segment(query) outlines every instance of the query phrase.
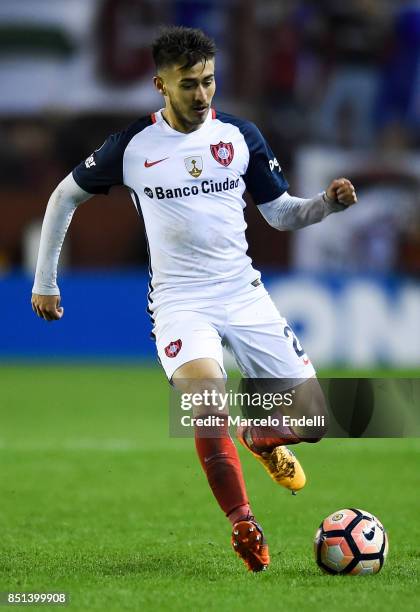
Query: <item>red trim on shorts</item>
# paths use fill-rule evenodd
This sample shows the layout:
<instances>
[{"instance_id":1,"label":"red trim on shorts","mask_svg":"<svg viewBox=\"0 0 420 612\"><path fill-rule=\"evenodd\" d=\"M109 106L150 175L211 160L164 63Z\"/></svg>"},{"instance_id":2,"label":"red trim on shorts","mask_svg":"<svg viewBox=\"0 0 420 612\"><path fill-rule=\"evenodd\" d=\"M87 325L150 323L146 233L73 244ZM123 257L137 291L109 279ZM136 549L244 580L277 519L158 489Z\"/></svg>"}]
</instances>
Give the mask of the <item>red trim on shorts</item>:
<instances>
[{"instance_id":1,"label":"red trim on shorts","mask_svg":"<svg viewBox=\"0 0 420 612\"><path fill-rule=\"evenodd\" d=\"M213 107L212 109L211 107L212 119L215 119L216 117L216 111Z\"/></svg>"},{"instance_id":2,"label":"red trim on shorts","mask_svg":"<svg viewBox=\"0 0 420 612\"><path fill-rule=\"evenodd\" d=\"M156 123L156 117L155 113L152 113L151 116L152 123Z\"/></svg>"}]
</instances>

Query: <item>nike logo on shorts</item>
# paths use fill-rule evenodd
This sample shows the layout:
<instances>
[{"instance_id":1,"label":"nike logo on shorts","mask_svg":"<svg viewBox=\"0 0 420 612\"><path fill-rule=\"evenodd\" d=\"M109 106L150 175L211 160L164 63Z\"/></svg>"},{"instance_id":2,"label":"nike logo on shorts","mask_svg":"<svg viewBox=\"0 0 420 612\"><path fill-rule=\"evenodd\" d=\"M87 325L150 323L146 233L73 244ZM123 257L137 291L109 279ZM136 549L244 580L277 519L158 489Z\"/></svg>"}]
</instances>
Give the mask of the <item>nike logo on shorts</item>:
<instances>
[{"instance_id":1,"label":"nike logo on shorts","mask_svg":"<svg viewBox=\"0 0 420 612\"><path fill-rule=\"evenodd\" d=\"M161 159L156 161L150 162L147 159L144 163L144 166L147 168L151 167L159 163L168 159L168 157Z\"/></svg>"}]
</instances>

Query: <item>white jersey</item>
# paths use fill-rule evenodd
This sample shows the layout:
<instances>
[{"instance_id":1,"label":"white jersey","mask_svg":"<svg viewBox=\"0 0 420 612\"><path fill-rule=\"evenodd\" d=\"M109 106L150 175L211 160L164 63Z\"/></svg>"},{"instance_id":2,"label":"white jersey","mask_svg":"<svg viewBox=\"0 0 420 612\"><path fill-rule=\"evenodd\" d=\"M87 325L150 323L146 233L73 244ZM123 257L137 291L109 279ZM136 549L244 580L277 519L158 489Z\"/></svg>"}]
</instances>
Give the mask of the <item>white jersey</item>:
<instances>
[{"instance_id":1,"label":"white jersey","mask_svg":"<svg viewBox=\"0 0 420 612\"><path fill-rule=\"evenodd\" d=\"M272 151L254 124L211 109L200 129L187 134L179 132L170 127L159 111L149 117L138 120L124 131L110 136L100 148L73 170L73 177L82 189L90 193L107 193L112 185L127 185L138 213L143 215L149 250L151 276L149 298L149 308L152 313L165 306L187 300L225 296L245 288L259 277L247 253L248 245L245 237L244 202L243 195L246 188L257 205L272 201L282 195L288 187Z\"/></svg>"}]
</instances>

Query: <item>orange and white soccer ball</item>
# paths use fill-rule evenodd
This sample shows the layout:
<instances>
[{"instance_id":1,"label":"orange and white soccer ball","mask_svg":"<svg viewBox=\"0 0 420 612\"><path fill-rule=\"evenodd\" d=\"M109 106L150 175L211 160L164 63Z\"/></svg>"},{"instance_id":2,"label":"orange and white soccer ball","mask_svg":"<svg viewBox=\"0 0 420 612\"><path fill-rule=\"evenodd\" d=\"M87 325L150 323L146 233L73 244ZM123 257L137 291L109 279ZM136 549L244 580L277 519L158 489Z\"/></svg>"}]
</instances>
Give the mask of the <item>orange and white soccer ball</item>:
<instances>
[{"instance_id":1,"label":"orange and white soccer ball","mask_svg":"<svg viewBox=\"0 0 420 612\"><path fill-rule=\"evenodd\" d=\"M314 548L316 562L323 571L332 574L345 574L356 575L375 574L382 568L388 553L388 537L382 524L375 516L368 512L353 508L347 508L335 512L324 519L315 535Z\"/></svg>"}]
</instances>

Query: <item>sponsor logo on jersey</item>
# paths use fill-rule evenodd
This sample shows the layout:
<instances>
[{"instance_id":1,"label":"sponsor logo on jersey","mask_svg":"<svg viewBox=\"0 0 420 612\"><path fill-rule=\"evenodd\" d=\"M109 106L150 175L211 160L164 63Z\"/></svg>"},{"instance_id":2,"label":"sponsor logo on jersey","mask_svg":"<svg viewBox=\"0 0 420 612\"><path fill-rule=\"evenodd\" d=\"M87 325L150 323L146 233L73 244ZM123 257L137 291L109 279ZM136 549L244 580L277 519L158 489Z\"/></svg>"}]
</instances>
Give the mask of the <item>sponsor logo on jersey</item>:
<instances>
[{"instance_id":1,"label":"sponsor logo on jersey","mask_svg":"<svg viewBox=\"0 0 420 612\"><path fill-rule=\"evenodd\" d=\"M157 186L152 189L147 188L143 191L150 197L156 197L158 200L180 198L199 195L200 194L210 194L223 192L239 188L240 178L233 179L227 178L223 181L203 180L199 184L187 185L180 187L164 188L160 186Z\"/></svg>"},{"instance_id":2,"label":"sponsor logo on jersey","mask_svg":"<svg viewBox=\"0 0 420 612\"><path fill-rule=\"evenodd\" d=\"M198 178L201 174L203 169L203 162L201 156L191 156L183 159L188 173L194 178Z\"/></svg>"},{"instance_id":3,"label":"sponsor logo on jersey","mask_svg":"<svg viewBox=\"0 0 420 612\"><path fill-rule=\"evenodd\" d=\"M279 173L281 170L281 168L276 158L269 160L269 166L272 173L276 167Z\"/></svg>"},{"instance_id":4,"label":"sponsor logo on jersey","mask_svg":"<svg viewBox=\"0 0 420 612\"><path fill-rule=\"evenodd\" d=\"M146 159L144 163L145 168L149 168L166 160L170 158L168 157L162 159L150 162Z\"/></svg>"},{"instance_id":5,"label":"sponsor logo on jersey","mask_svg":"<svg viewBox=\"0 0 420 612\"><path fill-rule=\"evenodd\" d=\"M177 339L179 340L171 341L165 348L165 353L167 357L172 358L176 357L181 349L182 347L182 343L181 339Z\"/></svg>"},{"instance_id":6,"label":"sponsor logo on jersey","mask_svg":"<svg viewBox=\"0 0 420 612\"><path fill-rule=\"evenodd\" d=\"M231 142L227 143L220 141L217 145L210 144L210 149L213 156L215 160L219 163L224 166L228 166L232 161L234 157L234 148Z\"/></svg>"},{"instance_id":7,"label":"sponsor logo on jersey","mask_svg":"<svg viewBox=\"0 0 420 612\"><path fill-rule=\"evenodd\" d=\"M92 166L96 166L96 162L95 161L93 153L92 155L88 157L85 161L85 165L87 169L91 168Z\"/></svg>"}]
</instances>

